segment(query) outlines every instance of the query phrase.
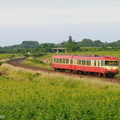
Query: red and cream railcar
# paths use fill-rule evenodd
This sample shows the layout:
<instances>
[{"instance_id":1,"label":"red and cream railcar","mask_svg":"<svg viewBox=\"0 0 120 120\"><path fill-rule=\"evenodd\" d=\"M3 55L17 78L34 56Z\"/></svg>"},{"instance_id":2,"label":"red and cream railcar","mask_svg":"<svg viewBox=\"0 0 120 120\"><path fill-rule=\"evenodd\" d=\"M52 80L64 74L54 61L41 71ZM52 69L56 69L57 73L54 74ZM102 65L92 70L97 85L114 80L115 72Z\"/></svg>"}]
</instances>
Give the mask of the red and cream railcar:
<instances>
[{"instance_id":1,"label":"red and cream railcar","mask_svg":"<svg viewBox=\"0 0 120 120\"><path fill-rule=\"evenodd\" d=\"M54 70L65 71L63 70L68 70L72 71L76 73L83 74L93 74L106 77L115 77L113 76L119 73L119 59L115 57L111 56L99 56L95 55L85 56L69 55L56 55L52 57L52 67L56 69Z\"/></svg>"}]
</instances>

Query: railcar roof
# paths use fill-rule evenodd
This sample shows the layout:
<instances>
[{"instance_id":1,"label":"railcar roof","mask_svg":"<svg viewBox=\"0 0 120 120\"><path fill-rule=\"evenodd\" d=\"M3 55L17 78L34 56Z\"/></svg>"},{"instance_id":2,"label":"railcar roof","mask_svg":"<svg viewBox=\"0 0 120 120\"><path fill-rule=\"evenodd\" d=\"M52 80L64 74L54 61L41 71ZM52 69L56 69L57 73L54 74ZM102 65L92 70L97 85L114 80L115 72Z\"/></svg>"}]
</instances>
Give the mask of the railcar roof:
<instances>
[{"instance_id":1,"label":"railcar roof","mask_svg":"<svg viewBox=\"0 0 120 120\"><path fill-rule=\"evenodd\" d=\"M101 60L120 60L118 58L111 56L102 56L94 55L90 55L88 56L75 56L72 58L77 59L88 59Z\"/></svg>"},{"instance_id":2,"label":"railcar roof","mask_svg":"<svg viewBox=\"0 0 120 120\"><path fill-rule=\"evenodd\" d=\"M74 56L72 55L54 55L53 58L72 58Z\"/></svg>"},{"instance_id":3,"label":"railcar roof","mask_svg":"<svg viewBox=\"0 0 120 120\"><path fill-rule=\"evenodd\" d=\"M92 55L56 55L52 57L57 58L68 58L81 59L88 59L101 60L119 60L119 59L113 56L106 56Z\"/></svg>"}]
</instances>

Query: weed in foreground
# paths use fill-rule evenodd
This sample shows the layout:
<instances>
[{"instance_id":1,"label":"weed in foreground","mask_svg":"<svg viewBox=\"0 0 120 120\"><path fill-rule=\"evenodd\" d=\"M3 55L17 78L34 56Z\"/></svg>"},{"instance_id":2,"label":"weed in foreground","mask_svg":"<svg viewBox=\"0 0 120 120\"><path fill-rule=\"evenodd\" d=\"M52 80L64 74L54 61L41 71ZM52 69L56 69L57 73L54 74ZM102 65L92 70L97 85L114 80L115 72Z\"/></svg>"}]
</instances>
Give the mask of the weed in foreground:
<instances>
[{"instance_id":1,"label":"weed in foreground","mask_svg":"<svg viewBox=\"0 0 120 120\"><path fill-rule=\"evenodd\" d=\"M6 119L11 120L24 120L28 119L33 120L57 120L55 119L62 120L64 119L69 120L119 120L120 118L120 107L119 109L120 103L120 89L118 84L111 83L99 81L100 80L94 79L93 80L86 78L82 78L66 76L62 76L58 74L56 74L38 73L30 71L26 71L22 69L6 68L7 66L5 66L0 68L0 72L5 70L6 69L6 74L0 77L0 115L4 115Z\"/></svg>"}]
</instances>

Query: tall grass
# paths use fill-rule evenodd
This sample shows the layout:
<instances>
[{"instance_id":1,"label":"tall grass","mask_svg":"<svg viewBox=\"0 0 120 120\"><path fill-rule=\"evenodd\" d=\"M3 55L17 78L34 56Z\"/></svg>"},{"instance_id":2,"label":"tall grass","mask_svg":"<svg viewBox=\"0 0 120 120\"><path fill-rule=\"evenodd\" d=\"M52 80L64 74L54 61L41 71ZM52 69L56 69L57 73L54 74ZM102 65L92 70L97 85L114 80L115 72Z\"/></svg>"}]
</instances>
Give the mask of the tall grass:
<instances>
[{"instance_id":1,"label":"tall grass","mask_svg":"<svg viewBox=\"0 0 120 120\"><path fill-rule=\"evenodd\" d=\"M119 120L120 118L120 88L119 84L112 83L100 81L99 79L83 78L68 76L61 75L56 73L57 74L55 74L25 70L19 68L15 68L7 65L2 65L0 68L0 72L3 73L7 73L0 77L0 115L4 115L6 120L28 120L26 119L33 120L76 120Z\"/></svg>"},{"instance_id":2,"label":"tall grass","mask_svg":"<svg viewBox=\"0 0 120 120\"><path fill-rule=\"evenodd\" d=\"M23 57L23 55L17 54L0 54L0 61L7 61L9 59L18 58Z\"/></svg>"}]
</instances>

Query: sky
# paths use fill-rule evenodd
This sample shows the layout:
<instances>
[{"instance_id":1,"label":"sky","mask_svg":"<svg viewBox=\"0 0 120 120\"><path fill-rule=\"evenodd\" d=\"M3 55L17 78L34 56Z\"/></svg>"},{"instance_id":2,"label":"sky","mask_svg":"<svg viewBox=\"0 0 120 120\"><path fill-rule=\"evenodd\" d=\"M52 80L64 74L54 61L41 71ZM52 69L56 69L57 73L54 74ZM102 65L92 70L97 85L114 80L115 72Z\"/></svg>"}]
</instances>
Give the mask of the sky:
<instances>
[{"instance_id":1,"label":"sky","mask_svg":"<svg viewBox=\"0 0 120 120\"><path fill-rule=\"evenodd\" d=\"M120 40L120 0L0 0L0 46L9 46L17 44L21 44L23 40L24 41L28 40L37 41L41 44L42 43L60 43L68 40L69 36L72 36L73 40L77 42L82 40L82 39L86 38L94 40L100 40L103 42L113 42L119 40Z\"/></svg>"}]
</instances>

